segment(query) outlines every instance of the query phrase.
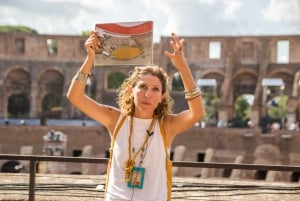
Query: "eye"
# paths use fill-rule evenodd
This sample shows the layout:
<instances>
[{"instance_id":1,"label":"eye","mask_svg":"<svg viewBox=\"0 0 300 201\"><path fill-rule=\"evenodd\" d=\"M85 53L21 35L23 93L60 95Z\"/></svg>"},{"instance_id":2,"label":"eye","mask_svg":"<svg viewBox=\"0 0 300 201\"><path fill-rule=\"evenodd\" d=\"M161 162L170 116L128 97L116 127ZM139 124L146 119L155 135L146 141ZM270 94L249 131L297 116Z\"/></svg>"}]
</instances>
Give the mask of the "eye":
<instances>
[{"instance_id":1,"label":"eye","mask_svg":"<svg viewBox=\"0 0 300 201\"><path fill-rule=\"evenodd\" d=\"M154 86L153 91L160 91L160 88L159 87L155 87Z\"/></svg>"},{"instance_id":2,"label":"eye","mask_svg":"<svg viewBox=\"0 0 300 201\"><path fill-rule=\"evenodd\" d=\"M147 86L144 84L140 84L139 87L141 89L147 89Z\"/></svg>"}]
</instances>

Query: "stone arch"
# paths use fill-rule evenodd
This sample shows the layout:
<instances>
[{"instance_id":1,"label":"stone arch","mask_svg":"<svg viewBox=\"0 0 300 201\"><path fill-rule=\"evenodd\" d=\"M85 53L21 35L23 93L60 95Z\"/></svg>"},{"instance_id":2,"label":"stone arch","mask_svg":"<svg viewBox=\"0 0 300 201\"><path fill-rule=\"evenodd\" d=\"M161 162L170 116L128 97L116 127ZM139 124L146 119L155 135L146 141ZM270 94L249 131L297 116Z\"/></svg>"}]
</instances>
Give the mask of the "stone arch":
<instances>
[{"instance_id":1,"label":"stone arch","mask_svg":"<svg viewBox=\"0 0 300 201\"><path fill-rule=\"evenodd\" d=\"M294 82L294 76L295 76L293 72L292 72L287 69L277 69L279 70L274 70L274 71L270 73L270 77L277 78L281 78L283 81L285 86L283 91L283 94L290 96L292 95L293 86Z\"/></svg>"},{"instance_id":2,"label":"stone arch","mask_svg":"<svg viewBox=\"0 0 300 201\"><path fill-rule=\"evenodd\" d=\"M240 95L245 94L250 94L255 95L255 91L257 83L257 78L256 74L255 74L250 71L243 71L241 72L240 72L233 77L233 84L233 103Z\"/></svg>"},{"instance_id":3,"label":"stone arch","mask_svg":"<svg viewBox=\"0 0 300 201\"><path fill-rule=\"evenodd\" d=\"M43 111L43 102L45 102L45 98L49 98L49 100L53 97L63 97L64 90L64 86L65 78L63 74L60 70L53 68L49 69L47 69L41 72L40 73L36 84L37 86L37 98L36 96L37 101L36 102L38 106L38 113L40 113L42 117L46 117L50 115L51 111ZM62 98L59 100L57 100L61 103L56 103L55 106L55 113L59 113L60 115L62 108Z\"/></svg>"},{"instance_id":4,"label":"stone arch","mask_svg":"<svg viewBox=\"0 0 300 201\"><path fill-rule=\"evenodd\" d=\"M85 91L88 96L94 99L96 96L96 94L97 80L94 74L92 74L92 75L88 77L86 84L86 86Z\"/></svg>"},{"instance_id":5,"label":"stone arch","mask_svg":"<svg viewBox=\"0 0 300 201\"><path fill-rule=\"evenodd\" d=\"M207 70L203 70L201 73L201 77L208 77L209 74L217 74L223 77L225 77L224 71L223 71L220 69L205 69Z\"/></svg>"},{"instance_id":6,"label":"stone arch","mask_svg":"<svg viewBox=\"0 0 300 201\"><path fill-rule=\"evenodd\" d=\"M14 173L20 173L21 169L22 168L18 168L21 167L20 164L20 162L19 161L11 160L12 161L8 161L3 164L1 168L1 172Z\"/></svg>"},{"instance_id":7,"label":"stone arch","mask_svg":"<svg viewBox=\"0 0 300 201\"><path fill-rule=\"evenodd\" d=\"M245 121L246 120L236 119L237 115L237 112L235 106L240 97L246 97L242 95L247 95L247 97L251 97L251 96L255 98L255 92L257 85L258 80L257 75L252 69L241 69L243 70L239 70L233 75L231 85L232 83L232 107L233 105L232 112L232 120L233 120L232 124L238 126L238 127L242 126L243 127L247 126L247 125ZM249 119L250 117L251 119L251 113L250 115ZM255 124L257 124L256 121Z\"/></svg>"},{"instance_id":8,"label":"stone arch","mask_svg":"<svg viewBox=\"0 0 300 201\"><path fill-rule=\"evenodd\" d=\"M12 67L12 68L6 71L4 75L3 82L4 90L2 98L4 109L3 107L4 113L4 114L8 115L8 109L9 103L8 99L12 96L17 97L14 95L22 95L22 97L27 98L29 103L30 101L31 82L31 78L30 74L26 68L22 67Z\"/></svg>"},{"instance_id":9,"label":"stone arch","mask_svg":"<svg viewBox=\"0 0 300 201\"><path fill-rule=\"evenodd\" d=\"M293 182L299 182L300 180L300 172L292 172L291 176L290 177L290 181Z\"/></svg>"},{"instance_id":10,"label":"stone arch","mask_svg":"<svg viewBox=\"0 0 300 201\"><path fill-rule=\"evenodd\" d=\"M298 71L295 75L293 86L292 98L293 97L297 97L295 98L299 97L300 99L300 71Z\"/></svg>"},{"instance_id":11,"label":"stone arch","mask_svg":"<svg viewBox=\"0 0 300 201\"><path fill-rule=\"evenodd\" d=\"M233 74L232 79L233 77L233 80L237 79L240 75L247 74L249 74L253 76L253 77L257 77L257 75L255 71L250 69L239 69L241 70L237 70L237 72Z\"/></svg>"},{"instance_id":12,"label":"stone arch","mask_svg":"<svg viewBox=\"0 0 300 201\"><path fill-rule=\"evenodd\" d=\"M184 86L180 75L179 72L174 72L174 74L172 74L171 79L171 87L172 91L182 91L184 90Z\"/></svg>"},{"instance_id":13,"label":"stone arch","mask_svg":"<svg viewBox=\"0 0 300 201\"><path fill-rule=\"evenodd\" d=\"M115 72L110 72L107 76L106 83L105 85L107 90L116 90L123 82L128 76L124 73L120 71L113 71Z\"/></svg>"},{"instance_id":14,"label":"stone arch","mask_svg":"<svg viewBox=\"0 0 300 201\"><path fill-rule=\"evenodd\" d=\"M128 70L127 72L124 68L124 70L119 69L117 70L106 70L104 73L104 85L103 85L106 91L107 90L116 90L113 88L109 88L108 84L109 82L110 76L116 74L121 74L119 75L123 74L126 77L128 77ZM121 81L120 83L122 83Z\"/></svg>"},{"instance_id":15,"label":"stone arch","mask_svg":"<svg viewBox=\"0 0 300 201\"><path fill-rule=\"evenodd\" d=\"M65 80L65 78L63 72L59 69L54 68L50 68L40 72L38 76L38 84L40 92L43 94L48 91L55 92L62 92Z\"/></svg>"},{"instance_id":16,"label":"stone arch","mask_svg":"<svg viewBox=\"0 0 300 201\"><path fill-rule=\"evenodd\" d=\"M4 84L5 90L8 95L16 91L20 91L28 93L30 92L31 80L30 74L26 68L18 67L10 69L5 73L4 80Z\"/></svg>"},{"instance_id":17,"label":"stone arch","mask_svg":"<svg viewBox=\"0 0 300 201\"><path fill-rule=\"evenodd\" d=\"M216 89L216 93L219 98L221 95L221 90L222 82L223 84L225 77L224 79L224 74L217 71L210 71L212 72L208 72L202 76L202 78L207 79L215 79L217 83Z\"/></svg>"},{"instance_id":18,"label":"stone arch","mask_svg":"<svg viewBox=\"0 0 300 201\"><path fill-rule=\"evenodd\" d=\"M168 68L171 70L167 71L166 71L168 75L169 79L169 86L168 86L171 91L173 92L177 92L180 90L174 90L173 87L174 77L176 77L178 73L178 72L175 68L171 66L171 67Z\"/></svg>"}]
</instances>

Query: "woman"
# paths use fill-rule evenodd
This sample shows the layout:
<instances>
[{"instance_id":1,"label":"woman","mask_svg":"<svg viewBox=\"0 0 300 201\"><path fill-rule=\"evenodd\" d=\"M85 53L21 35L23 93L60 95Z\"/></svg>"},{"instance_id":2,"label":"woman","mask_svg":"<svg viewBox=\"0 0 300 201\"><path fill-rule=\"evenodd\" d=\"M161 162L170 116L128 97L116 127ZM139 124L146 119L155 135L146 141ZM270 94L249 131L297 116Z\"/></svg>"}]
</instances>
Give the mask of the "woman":
<instances>
[{"instance_id":1,"label":"woman","mask_svg":"<svg viewBox=\"0 0 300 201\"><path fill-rule=\"evenodd\" d=\"M106 127L110 134L112 141L112 150L108 170L106 192L106 201L120 201L139 200L163 201L170 200L170 169L165 168L168 164L168 154L172 142L175 136L191 127L204 116L204 109L200 92L194 80L190 70L185 60L183 49L183 39L180 40L173 32L170 44L174 52L165 52L165 55L170 59L181 75L185 89L185 95L188 105L188 109L177 114L171 114L172 100L169 95L168 88L168 78L164 70L156 66L150 66L136 67L130 77L126 79L120 87L118 92L118 100L119 108L117 108L96 102L85 95L85 84L94 62L95 53L100 47L100 43L96 32L92 32L85 44L87 56L83 64L73 79L68 92L67 96L71 103L91 118L97 121Z\"/></svg>"}]
</instances>

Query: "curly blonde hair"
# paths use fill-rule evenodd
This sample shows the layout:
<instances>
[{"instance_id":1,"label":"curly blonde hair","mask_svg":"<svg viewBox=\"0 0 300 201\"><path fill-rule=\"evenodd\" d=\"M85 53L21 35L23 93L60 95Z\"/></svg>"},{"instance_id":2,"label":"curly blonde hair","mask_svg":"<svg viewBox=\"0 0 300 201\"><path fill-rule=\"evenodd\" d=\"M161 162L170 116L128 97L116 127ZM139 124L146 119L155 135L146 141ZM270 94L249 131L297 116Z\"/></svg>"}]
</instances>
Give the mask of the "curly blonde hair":
<instances>
[{"instance_id":1,"label":"curly blonde hair","mask_svg":"<svg viewBox=\"0 0 300 201\"><path fill-rule=\"evenodd\" d=\"M163 99L154 110L154 116L159 117L172 113L173 101L169 94L168 88L169 82L169 78L166 72L161 68L157 66L151 66L153 65L149 66L138 66L134 68L134 70L129 77L124 80L124 81L118 89L117 102L118 105L121 110L121 112L129 115L133 115L135 107L133 98L131 94L131 90L133 86L134 87L136 83L141 77L145 75L150 75L148 74L155 76L160 80L162 87L162 94L166 94L165 95Z\"/></svg>"}]
</instances>

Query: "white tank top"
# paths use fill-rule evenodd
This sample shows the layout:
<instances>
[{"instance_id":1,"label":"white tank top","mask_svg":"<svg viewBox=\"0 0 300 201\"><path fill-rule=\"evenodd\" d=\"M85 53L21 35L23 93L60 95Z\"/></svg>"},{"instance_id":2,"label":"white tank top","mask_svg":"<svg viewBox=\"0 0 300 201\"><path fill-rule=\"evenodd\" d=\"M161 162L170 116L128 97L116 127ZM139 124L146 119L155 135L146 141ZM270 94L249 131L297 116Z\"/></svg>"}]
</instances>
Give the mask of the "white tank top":
<instances>
[{"instance_id":1,"label":"white tank top","mask_svg":"<svg viewBox=\"0 0 300 201\"><path fill-rule=\"evenodd\" d=\"M115 141L110 172L106 197L105 201L167 201L167 187L166 164L166 155L163 140L158 121L155 122L153 130L154 134L148 139L148 146L141 167L145 168L144 180L142 189L136 188L129 188L124 180L124 172L125 164L128 159L128 143L130 128L129 123L131 117L127 117L120 129ZM132 146L137 151L142 145L147 134L146 131L148 129L152 119L145 119L133 118L133 129ZM135 164L139 164L141 157L137 156Z\"/></svg>"}]
</instances>

